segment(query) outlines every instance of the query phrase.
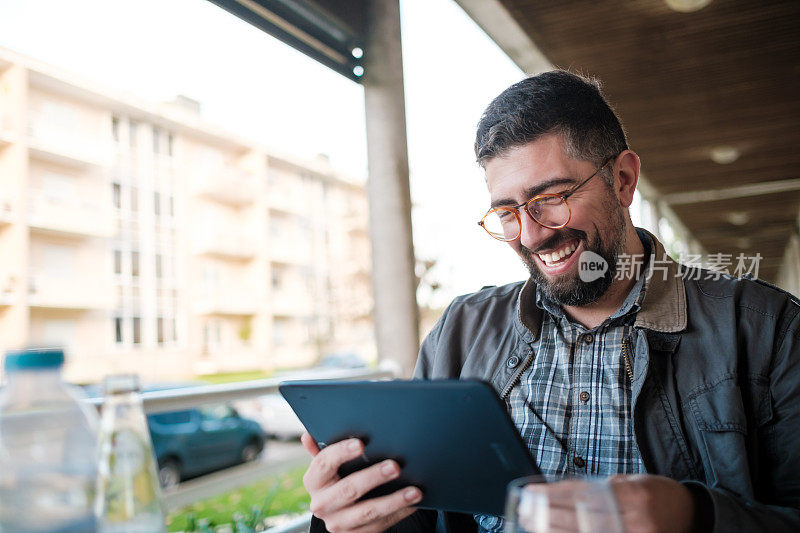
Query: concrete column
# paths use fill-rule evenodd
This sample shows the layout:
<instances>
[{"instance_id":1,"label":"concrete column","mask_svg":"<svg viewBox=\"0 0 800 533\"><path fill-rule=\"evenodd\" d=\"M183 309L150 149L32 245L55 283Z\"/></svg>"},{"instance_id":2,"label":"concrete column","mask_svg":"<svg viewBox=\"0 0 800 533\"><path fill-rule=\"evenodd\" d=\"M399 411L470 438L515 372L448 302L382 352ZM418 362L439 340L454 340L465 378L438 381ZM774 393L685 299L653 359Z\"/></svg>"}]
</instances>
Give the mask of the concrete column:
<instances>
[{"instance_id":1,"label":"concrete column","mask_svg":"<svg viewBox=\"0 0 800 533\"><path fill-rule=\"evenodd\" d=\"M412 237L408 162L401 45L399 4L398 0L374 0L370 3L369 30L365 47L365 71L364 80L369 177L367 187L370 206L370 235L372 250L372 272L374 299L374 318L379 358L398 364L404 375L410 376L419 348L418 310L416 296L415 264Z\"/></svg>"}]
</instances>

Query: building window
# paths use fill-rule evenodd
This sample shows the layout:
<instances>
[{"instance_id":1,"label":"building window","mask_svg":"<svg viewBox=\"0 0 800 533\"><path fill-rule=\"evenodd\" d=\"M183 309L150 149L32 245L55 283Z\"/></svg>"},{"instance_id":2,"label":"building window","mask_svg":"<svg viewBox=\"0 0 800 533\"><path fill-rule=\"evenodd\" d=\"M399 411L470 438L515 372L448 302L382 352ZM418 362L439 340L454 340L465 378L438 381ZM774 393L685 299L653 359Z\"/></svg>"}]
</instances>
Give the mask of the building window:
<instances>
[{"instance_id":1,"label":"building window","mask_svg":"<svg viewBox=\"0 0 800 533\"><path fill-rule=\"evenodd\" d=\"M285 326L286 326L285 321L277 319L273 322L272 334L273 346L281 346L286 342L285 335L286 337Z\"/></svg>"},{"instance_id":2,"label":"building window","mask_svg":"<svg viewBox=\"0 0 800 533\"><path fill-rule=\"evenodd\" d=\"M120 140L120 133L119 128L120 124L119 122L119 118L113 115L111 124L112 126L112 137L114 141L118 143Z\"/></svg>"},{"instance_id":3,"label":"building window","mask_svg":"<svg viewBox=\"0 0 800 533\"><path fill-rule=\"evenodd\" d=\"M167 144L167 152L170 157L174 155L174 138L173 134L169 133L167 139L168 143Z\"/></svg>"},{"instance_id":4,"label":"building window","mask_svg":"<svg viewBox=\"0 0 800 533\"><path fill-rule=\"evenodd\" d=\"M139 276L140 259L140 255L138 251L131 251L131 274L134 278Z\"/></svg>"},{"instance_id":5,"label":"building window","mask_svg":"<svg viewBox=\"0 0 800 533\"><path fill-rule=\"evenodd\" d=\"M177 322L175 318L172 318L171 321L172 339L170 339L174 342L177 342Z\"/></svg>"},{"instance_id":6,"label":"building window","mask_svg":"<svg viewBox=\"0 0 800 533\"><path fill-rule=\"evenodd\" d=\"M174 197L170 195L168 199L169 216L173 219L175 215L174 202Z\"/></svg>"},{"instance_id":7,"label":"building window","mask_svg":"<svg viewBox=\"0 0 800 533\"><path fill-rule=\"evenodd\" d=\"M123 319L120 316L114 317L115 339L115 343L119 344L123 343Z\"/></svg>"},{"instance_id":8,"label":"building window","mask_svg":"<svg viewBox=\"0 0 800 533\"><path fill-rule=\"evenodd\" d=\"M114 250L114 274L122 274L122 252L119 250Z\"/></svg>"},{"instance_id":9,"label":"building window","mask_svg":"<svg viewBox=\"0 0 800 533\"><path fill-rule=\"evenodd\" d=\"M129 121L129 143L131 147L135 147L137 143L137 123L133 121Z\"/></svg>"},{"instance_id":10,"label":"building window","mask_svg":"<svg viewBox=\"0 0 800 533\"><path fill-rule=\"evenodd\" d=\"M159 192L155 190L154 195L154 212L156 216L160 216L161 214L161 196Z\"/></svg>"},{"instance_id":11,"label":"building window","mask_svg":"<svg viewBox=\"0 0 800 533\"><path fill-rule=\"evenodd\" d=\"M138 200L139 192L137 187L130 187L130 208L132 212L138 212Z\"/></svg>"},{"instance_id":12,"label":"building window","mask_svg":"<svg viewBox=\"0 0 800 533\"><path fill-rule=\"evenodd\" d=\"M153 137L152 135L153 143L153 151L156 155L160 153L160 138L161 140L159 128L153 127Z\"/></svg>"},{"instance_id":13,"label":"building window","mask_svg":"<svg viewBox=\"0 0 800 533\"><path fill-rule=\"evenodd\" d=\"M121 184L117 183L112 183L112 190L113 204L116 209L121 209Z\"/></svg>"},{"instance_id":14,"label":"building window","mask_svg":"<svg viewBox=\"0 0 800 533\"><path fill-rule=\"evenodd\" d=\"M155 266L156 278L162 278L163 276L163 259L161 254L155 254Z\"/></svg>"},{"instance_id":15,"label":"building window","mask_svg":"<svg viewBox=\"0 0 800 533\"><path fill-rule=\"evenodd\" d=\"M157 341L159 345L163 345L165 341L164 328L164 317L157 317Z\"/></svg>"},{"instance_id":16,"label":"building window","mask_svg":"<svg viewBox=\"0 0 800 533\"><path fill-rule=\"evenodd\" d=\"M132 317L133 335L133 344L141 344L141 317Z\"/></svg>"}]
</instances>

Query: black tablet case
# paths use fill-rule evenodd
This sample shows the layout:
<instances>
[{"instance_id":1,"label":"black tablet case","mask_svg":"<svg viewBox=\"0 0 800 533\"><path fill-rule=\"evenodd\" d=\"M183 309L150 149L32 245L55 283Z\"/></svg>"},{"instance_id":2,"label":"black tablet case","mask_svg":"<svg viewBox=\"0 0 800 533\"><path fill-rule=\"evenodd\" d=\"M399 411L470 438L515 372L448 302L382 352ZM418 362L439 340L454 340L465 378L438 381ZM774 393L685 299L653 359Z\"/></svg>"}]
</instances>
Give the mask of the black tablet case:
<instances>
[{"instance_id":1,"label":"black tablet case","mask_svg":"<svg viewBox=\"0 0 800 533\"><path fill-rule=\"evenodd\" d=\"M515 478L537 474L538 470L500 399L490 385L482 381L462 380L416 381L353 382L284 382L278 388L316 442L322 447L350 437L359 437L366 442L365 456L342 466L339 474L344 475L387 458L396 459L403 469L401 477L367 494L365 498L388 494L404 486L415 485L423 490L423 499L416 507L460 512L503 515L506 486Z\"/></svg>"}]
</instances>

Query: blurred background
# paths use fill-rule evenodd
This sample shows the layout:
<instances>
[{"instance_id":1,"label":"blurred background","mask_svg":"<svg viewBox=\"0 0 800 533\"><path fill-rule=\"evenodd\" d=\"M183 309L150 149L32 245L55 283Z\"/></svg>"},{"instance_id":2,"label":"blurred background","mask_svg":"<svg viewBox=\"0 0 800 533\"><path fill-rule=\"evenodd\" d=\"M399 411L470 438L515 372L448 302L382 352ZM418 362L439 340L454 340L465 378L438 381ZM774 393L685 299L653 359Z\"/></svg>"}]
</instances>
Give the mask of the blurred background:
<instances>
[{"instance_id":1,"label":"blurred background","mask_svg":"<svg viewBox=\"0 0 800 533\"><path fill-rule=\"evenodd\" d=\"M398 376L408 375L417 347L453 296L526 278L526 270L508 247L489 238L476 224L488 207L488 194L472 150L474 128L484 108L499 92L525 76L559 66L597 77L625 124L632 148L642 157L643 173L631 212L634 222L658 235L674 258L739 275L750 274L800 295L800 101L800 3L788 0L636 0L540 2L529 0L77 0L0 0L0 351L32 345L65 347L67 379L89 387L110 373L131 372L141 375L148 391L276 377L329 377L378 365ZM264 436L294 440L302 429L276 394L242 402L180 413L187 420L235 423L251 432L250 418L263 427L244 442L262 445ZM263 494L291 494L303 509L299 470L285 483L229 495L212 505L236 507L230 498L263 499ZM170 502L171 509L234 486L217 480ZM275 464L307 460L296 445L267 447ZM150 420L169 442L171 415ZM176 483L189 473L163 471L175 457L163 456L158 467ZM243 447L233 459L252 461L252 448ZM264 472L237 477L239 484Z\"/></svg>"},{"instance_id":2,"label":"blurred background","mask_svg":"<svg viewBox=\"0 0 800 533\"><path fill-rule=\"evenodd\" d=\"M0 257L0 350L28 345L63 345L68 352L67 375L74 382L93 383L109 372L136 371L149 381L235 373L256 378L280 369L313 365L325 355L350 354L372 363L377 359L367 193L367 141L363 87L356 76L344 76L220 7L200 0L155 1L35 0L0 2ZM525 270L510 250L483 235L475 223L487 208L485 185L472 153L473 129L485 105L508 84L555 64L599 76L628 128L633 148L643 157L643 181L631 212L636 223L656 233L676 257L721 254L732 271L738 254L760 258L760 277L799 293L798 196L796 133L798 75L795 2L612 2L535 6L526 1L490 2L435 0L401 3L403 61L419 337L423 338L452 296L525 278ZM356 13L360 2L332 2Z\"/></svg>"}]
</instances>

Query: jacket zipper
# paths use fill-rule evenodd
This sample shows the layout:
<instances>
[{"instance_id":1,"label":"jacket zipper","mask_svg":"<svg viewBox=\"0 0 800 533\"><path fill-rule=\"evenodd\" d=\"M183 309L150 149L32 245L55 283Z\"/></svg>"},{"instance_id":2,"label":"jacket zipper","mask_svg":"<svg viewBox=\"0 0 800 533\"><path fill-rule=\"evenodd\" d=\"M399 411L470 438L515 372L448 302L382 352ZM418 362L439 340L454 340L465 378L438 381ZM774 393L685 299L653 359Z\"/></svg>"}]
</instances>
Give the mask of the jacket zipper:
<instances>
[{"instance_id":1,"label":"jacket zipper","mask_svg":"<svg viewBox=\"0 0 800 533\"><path fill-rule=\"evenodd\" d=\"M513 388L518 384L521 379L522 375L532 363L534 357L534 353L530 352L527 357L523 364L517 371L511 382L508 383L505 388L501 397L502 400L506 400L510 393Z\"/></svg>"},{"instance_id":2,"label":"jacket zipper","mask_svg":"<svg viewBox=\"0 0 800 533\"><path fill-rule=\"evenodd\" d=\"M632 385L634 379L633 372L630 360L629 353L629 339L624 339L622 346L622 353L624 361L626 372Z\"/></svg>"}]
</instances>

